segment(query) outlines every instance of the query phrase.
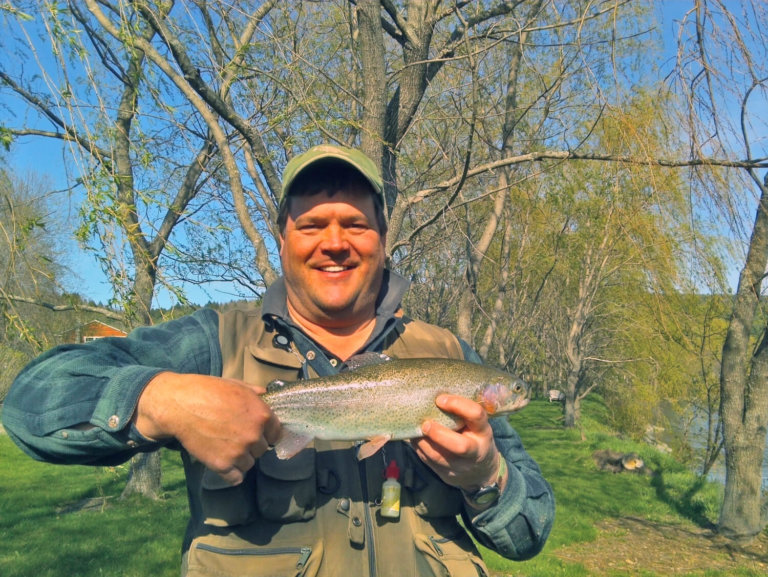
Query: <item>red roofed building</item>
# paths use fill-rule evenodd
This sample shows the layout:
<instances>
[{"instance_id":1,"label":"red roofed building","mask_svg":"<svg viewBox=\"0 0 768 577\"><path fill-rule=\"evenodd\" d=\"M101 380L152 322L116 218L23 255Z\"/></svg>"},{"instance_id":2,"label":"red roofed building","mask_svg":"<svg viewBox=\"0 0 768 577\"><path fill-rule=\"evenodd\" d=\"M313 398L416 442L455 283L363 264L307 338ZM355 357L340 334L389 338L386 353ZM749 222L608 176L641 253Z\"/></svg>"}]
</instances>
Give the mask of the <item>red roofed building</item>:
<instances>
[{"instance_id":1,"label":"red roofed building","mask_svg":"<svg viewBox=\"0 0 768 577\"><path fill-rule=\"evenodd\" d=\"M94 320L63 333L63 337L64 343L82 343L106 337L126 337L127 333L119 329L106 324L98 320Z\"/></svg>"}]
</instances>

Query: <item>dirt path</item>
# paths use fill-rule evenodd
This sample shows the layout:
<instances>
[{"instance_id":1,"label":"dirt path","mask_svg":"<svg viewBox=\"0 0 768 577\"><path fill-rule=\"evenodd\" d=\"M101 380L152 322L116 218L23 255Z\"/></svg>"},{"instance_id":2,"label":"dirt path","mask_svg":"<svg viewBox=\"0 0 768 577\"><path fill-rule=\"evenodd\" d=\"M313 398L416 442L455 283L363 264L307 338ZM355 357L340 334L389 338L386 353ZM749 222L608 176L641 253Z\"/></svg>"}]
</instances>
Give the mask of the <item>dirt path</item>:
<instances>
[{"instance_id":1,"label":"dirt path","mask_svg":"<svg viewBox=\"0 0 768 577\"><path fill-rule=\"evenodd\" d=\"M678 575L698 571L717 570L734 572L739 568L752 570L760 574L768 574L768 536L764 533L750 547L740 550L734 550L708 530L692 525L665 524L632 517L605 520L598 525L599 535L595 542L585 543L558 549L552 553L564 561L582 564L592 576L608 576L617 571L636 573L651 571L660 575Z\"/></svg>"}]
</instances>

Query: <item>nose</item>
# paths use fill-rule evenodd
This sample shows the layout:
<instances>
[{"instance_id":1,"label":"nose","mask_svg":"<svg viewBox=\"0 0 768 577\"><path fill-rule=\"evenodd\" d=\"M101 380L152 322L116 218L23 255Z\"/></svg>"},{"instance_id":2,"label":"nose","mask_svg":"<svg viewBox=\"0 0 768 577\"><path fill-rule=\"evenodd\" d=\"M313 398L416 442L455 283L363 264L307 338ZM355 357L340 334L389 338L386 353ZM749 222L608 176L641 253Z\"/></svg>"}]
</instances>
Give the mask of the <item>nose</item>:
<instances>
[{"instance_id":1,"label":"nose","mask_svg":"<svg viewBox=\"0 0 768 577\"><path fill-rule=\"evenodd\" d=\"M322 250L332 252L341 252L349 250L349 243L344 228L337 223L331 223L326 228L323 235L322 246L321 245Z\"/></svg>"}]
</instances>

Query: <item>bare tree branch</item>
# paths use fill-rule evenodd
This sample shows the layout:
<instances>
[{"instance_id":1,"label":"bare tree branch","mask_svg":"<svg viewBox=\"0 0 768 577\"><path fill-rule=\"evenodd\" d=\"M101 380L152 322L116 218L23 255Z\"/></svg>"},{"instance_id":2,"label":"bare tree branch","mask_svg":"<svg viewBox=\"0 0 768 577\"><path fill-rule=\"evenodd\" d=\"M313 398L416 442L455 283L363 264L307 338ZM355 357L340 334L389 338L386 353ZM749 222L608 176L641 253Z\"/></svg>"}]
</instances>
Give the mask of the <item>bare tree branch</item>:
<instances>
[{"instance_id":1,"label":"bare tree branch","mask_svg":"<svg viewBox=\"0 0 768 577\"><path fill-rule=\"evenodd\" d=\"M4 298L11 301L29 304L42 307L56 312L69 311L85 311L99 314L111 319L116 320L123 321L126 314L122 311L117 311L103 307L84 304L55 304L37 299L16 295L4 295Z\"/></svg>"}]
</instances>

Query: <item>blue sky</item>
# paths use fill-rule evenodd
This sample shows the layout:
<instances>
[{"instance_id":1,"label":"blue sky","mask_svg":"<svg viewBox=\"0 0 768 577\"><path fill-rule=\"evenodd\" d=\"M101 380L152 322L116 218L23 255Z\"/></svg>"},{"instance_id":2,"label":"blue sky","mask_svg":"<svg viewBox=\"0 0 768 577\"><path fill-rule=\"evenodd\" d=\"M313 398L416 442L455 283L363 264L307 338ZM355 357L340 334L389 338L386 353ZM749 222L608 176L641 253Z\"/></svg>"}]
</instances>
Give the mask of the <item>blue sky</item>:
<instances>
[{"instance_id":1,"label":"blue sky","mask_svg":"<svg viewBox=\"0 0 768 577\"><path fill-rule=\"evenodd\" d=\"M58 190L65 189L67 180L65 167L69 161L60 144L42 138L30 139L20 139L7 157L8 163L20 176L26 171L35 172L50 179L52 188ZM97 302L106 303L111 295L110 287L95 258L78 247L73 238L65 251L72 256L67 264L72 271L72 278L67 280L65 288L79 293ZM669 69L671 65L668 59L674 55L676 48L676 23L691 7L691 2L674 0L662 3L660 10L660 23L663 28L663 35L666 45L666 56L659 64L664 64L663 68ZM226 287L210 287L207 292L197 286L185 287L189 298L197 304L204 304L210 300L225 301L232 298ZM63 213L70 221L73 227L77 218L77 204L80 194L76 189L74 196L68 197L65 193L61 194L61 205L68 208ZM169 295L160 294L156 302L161 306L169 306L171 302ZM16 110L17 114L24 115L25 111Z\"/></svg>"}]
</instances>

